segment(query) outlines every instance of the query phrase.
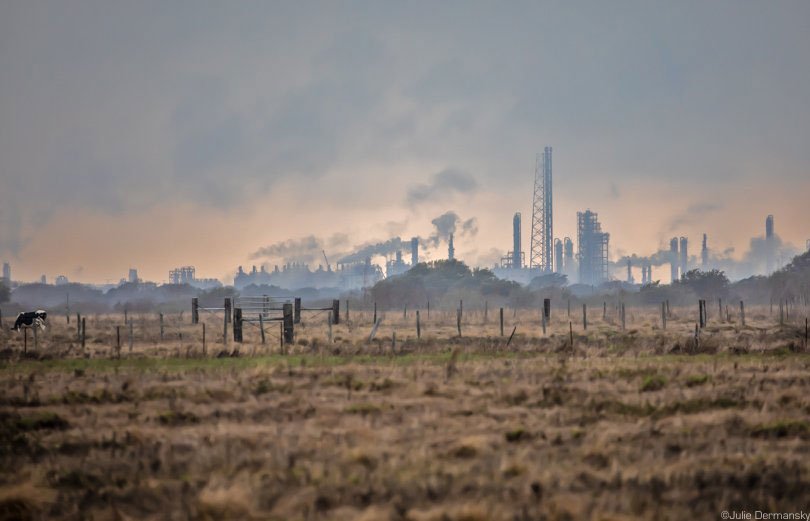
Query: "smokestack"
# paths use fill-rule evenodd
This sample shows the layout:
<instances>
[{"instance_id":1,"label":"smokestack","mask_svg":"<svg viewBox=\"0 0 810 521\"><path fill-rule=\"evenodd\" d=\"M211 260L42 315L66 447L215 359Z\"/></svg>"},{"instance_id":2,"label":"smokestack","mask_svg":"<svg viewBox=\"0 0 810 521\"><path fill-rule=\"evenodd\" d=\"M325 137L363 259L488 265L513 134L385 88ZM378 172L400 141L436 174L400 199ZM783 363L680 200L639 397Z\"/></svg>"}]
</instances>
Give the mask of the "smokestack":
<instances>
[{"instance_id":1,"label":"smokestack","mask_svg":"<svg viewBox=\"0 0 810 521\"><path fill-rule=\"evenodd\" d=\"M449 238L448 251L448 260L453 260L454 258L454 240L453 233L451 233Z\"/></svg>"},{"instance_id":2,"label":"smokestack","mask_svg":"<svg viewBox=\"0 0 810 521\"><path fill-rule=\"evenodd\" d=\"M418 249L418 237L413 237L411 240L411 256L412 266L416 266L418 263L418 256L419 258Z\"/></svg>"},{"instance_id":3,"label":"smokestack","mask_svg":"<svg viewBox=\"0 0 810 521\"><path fill-rule=\"evenodd\" d=\"M631 271L632 266L631 261L628 257L627 262L627 283L629 284L633 284L634 280L632 276L632 269Z\"/></svg>"},{"instance_id":4,"label":"smokestack","mask_svg":"<svg viewBox=\"0 0 810 521\"><path fill-rule=\"evenodd\" d=\"M687 251L688 241L686 237L680 237L680 251L681 277L683 277L688 270L688 255Z\"/></svg>"},{"instance_id":5,"label":"smokestack","mask_svg":"<svg viewBox=\"0 0 810 521\"><path fill-rule=\"evenodd\" d=\"M677 282L678 278L678 237L673 237L670 242L670 253L671 275L671 283Z\"/></svg>"},{"instance_id":6,"label":"smokestack","mask_svg":"<svg viewBox=\"0 0 810 521\"><path fill-rule=\"evenodd\" d=\"M768 215L766 219L766 265L767 273L770 274L773 270L773 265L774 249L773 245L774 237L774 219L773 215Z\"/></svg>"},{"instance_id":7,"label":"smokestack","mask_svg":"<svg viewBox=\"0 0 810 521\"><path fill-rule=\"evenodd\" d=\"M708 266L708 259L709 257L707 243L707 234L703 233L703 237L701 255L703 269L706 270Z\"/></svg>"},{"instance_id":8,"label":"smokestack","mask_svg":"<svg viewBox=\"0 0 810 521\"><path fill-rule=\"evenodd\" d=\"M558 238L554 240L554 268L557 273L562 273L563 269L563 242Z\"/></svg>"},{"instance_id":9,"label":"smokestack","mask_svg":"<svg viewBox=\"0 0 810 521\"><path fill-rule=\"evenodd\" d=\"M568 236L563 239L564 251L564 264L565 270L571 273L574 267L574 263L573 242Z\"/></svg>"},{"instance_id":10,"label":"smokestack","mask_svg":"<svg viewBox=\"0 0 810 521\"><path fill-rule=\"evenodd\" d=\"M521 216L520 211L514 214L513 223L513 250L512 267L518 269L522 268L521 253Z\"/></svg>"}]
</instances>

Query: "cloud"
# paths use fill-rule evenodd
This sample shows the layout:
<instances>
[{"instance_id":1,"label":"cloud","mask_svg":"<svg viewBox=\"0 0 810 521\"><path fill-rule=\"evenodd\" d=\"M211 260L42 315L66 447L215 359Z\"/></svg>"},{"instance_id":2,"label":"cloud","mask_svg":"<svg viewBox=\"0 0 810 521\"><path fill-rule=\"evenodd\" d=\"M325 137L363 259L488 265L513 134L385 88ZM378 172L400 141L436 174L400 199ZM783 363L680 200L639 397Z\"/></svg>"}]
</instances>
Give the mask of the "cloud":
<instances>
[{"instance_id":1,"label":"cloud","mask_svg":"<svg viewBox=\"0 0 810 521\"><path fill-rule=\"evenodd\" d=\"M449 199L458 194L467 195L475 193L479 187L477 180L470 174L457 169L449 168L437 173L433 175L428 183L418 184L409 188L406 197L406 203L410 206L415 206L423 203L430 202L443 201Z\"/></svg>"}]
</instances>

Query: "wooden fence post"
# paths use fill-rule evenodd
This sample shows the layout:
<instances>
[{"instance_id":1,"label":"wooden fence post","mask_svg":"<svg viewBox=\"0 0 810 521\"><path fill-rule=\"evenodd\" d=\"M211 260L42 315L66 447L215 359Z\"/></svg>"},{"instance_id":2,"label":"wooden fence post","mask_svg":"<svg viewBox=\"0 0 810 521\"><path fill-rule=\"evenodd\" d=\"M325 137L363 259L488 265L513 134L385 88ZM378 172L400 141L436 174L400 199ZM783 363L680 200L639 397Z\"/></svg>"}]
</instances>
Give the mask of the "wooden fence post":
<instances>
[{"instance_id":1,"label":"wooden fence post","mask_svg":"<svg viewBox=\"0 0 810 521\"><path fill-rule=\"evenodd\" d=\"M232 319L231 315L232 311L232 299L226 297L224 300L224 306L225 322L226 324L230 323Z\"/></svg>"},{"instance_id":2,"label":"wooden fence post","mask_svg":"<svg viewBox=\"0 0 810 521\"><path fill-rule=\"evenodd\" d=\"M332 319L332 313L330 310L327 315L328 335L328 343L332 344L333 340Z\"/></svg>"},{"instance_id":3,"label":"wooden fence post","mask_svg":"<svg viewBox=\"0 0 810 521\"><path fill-rule=\"evenodd\" d=\"M706 324L706 320L705 315L706 309L705 300L701 299L697 302L699 302L699 325L700 329L704 328Z\"/></svg>"},{"instance_id":4,"label":"wooden fence post","mask_svg":"<svg viewBox=\"0 0 810 521\"><path fill-rule=\"evenodd\" d=\"M462 319L462 311L460 307L457 311L457 328L459 337L463 336L462 335L462 329L461 325Z\"/></svg>"},{"instance_id":5,"label":"wooden fence post","mask_svg":"<svg viewBox=\"0 0 810 521\"><path fill-rule=\"evenodd\" d=\"M375 300L374 304L373 321L374 324L376 324L377 320L377 304ZM331 321L330 322L331 324Z\"/></svg>"},{"instance_id":6,"label":"wooden fence post","mask_svg":"<svg viewBox=\"0 0 810 521\"><path fill-rule=\"evenodd\" d=\"M160 341L162 342L164 338L164 316L162 312L159 314L160 332Z\"/></svg>"},{"instance_id":7,"label":"wooden fence post","mask_svg":"<svg viewBox=\"0 0 810 521\"><path fill-rule=\"evenodd\" d=\"M86 318L82 316L81 323L81 345L83 351L86 345Z\"/></svg>"},{"instance_id":8,"label":"wooden fence post","mask_svg":"<svg viewBox=\"0 0 810 521\"><path fill-rule=\"evenodd\" d=\"M38 335L37 331L38 327L35 319L33 328L34 347L35 351L38 350Z\"/></svg>"},{"instance_id":9,"label":"wooden fence post","mask_svg":"<svg viewBox=\"0 0 810 521\"><path fill-rule=\"evenodd\" d=\"M301 319L301 298L299 297L295 297L294 300L294 324L299 324Z\"/></svg>"},{"instance_id":10,"label":"wooden fence post","mask_svg":"<svg viewBox=\"0 0 810 521\"><path fill-rule=\"evenodd\" d=\"M128 322L128 309L125 305L124 312L125 324L129 323Z\"/></svg>"},{"instance_id":11,"label":"wooden fence post","mask_svg":"<svg viewBox=\"0 0 810 521\"><path fill-rule=\"evenodd\" d=\"M242 319L242 311L241 307L235 307L233 311L234 311L233 320L233 336L234 342L243 343L242 326L243 326Z\"/></svg>"},{"instance_id":12,"label":"wooden fence post","mask_svg":"<svg viewBox=\"0 0 810 521\"><path fill-rule=\"evenodd\" d=\"M500 328L500 336L503 337L504 335L504 318L503 307L501 307L499 312Z\"/></svg>"},{"instance_id":13,"label":"wooden fence post","mask_svg":"<svg viewBox=\"0 0 810 521\"><path fill-rule=\"evenodd\" d=\"M349 300L347 297L346 302L345 319L347 323L349 322L350 318L350 311L349 304Z\"/></svg>"},{"instance_id":14,"label":"wooden fence post","mask_svg":"<svg viewBox=\"0 0 810 521\"><path fill-rule=\"evenodd\" d=\"M261 335L261 342L263 346L265 343L265 334L263 321L263 317L260 313L259 318L259 323Z\"/></svg>"},{"instance_id":15,"label":"wooden fence post","mask_svg":"<svg viewBox=\"0 0 810 521\"><path fill-rule=\"evenodd\" d=\"M407 306L404 306L403 311L403 319L407 319Z\"/></svg>"},{"instance_id":16,"label":"wooden fence post","mask_svg":"<svg viewBox=\"0 0 810 521\"><path fill-rule=\"evenodd\" d=\"M283 305L283 328L284 344L292 344L294 341L294 327L293 306L290 302ZM336 301L339 309L339 300L333 300L333 308Z\"/></svg>"},{"instance_id":17,"label":"wooden fence post","mask_svg":"<svg viewBox=\"0 0 810 521\"><path fill-rule=\"evenodd\" d=\"M626 303L622 302L620 307L622 327L622 331L626 331L626 317L625 304Z\"/></svg>"},{"instance_id":18,"label":"wooden fence post","mask_svg":"<svg viewBox=\"0 0 810 521\"><path fill-rule=\"evenodd\" d=\"M81 317L79 312L77 312L76 315L77 335L77 342L81 342Z\"/></svg>"},{"instance_id":19,"label":"wooden fence post","mask_svg":"<svg viewBox=\"0 0 810 521\"><path fill-rule=\"evenodd\" d=\"M606 318L606 302L603 301L603 322Z\"/></svg>"},{"instance_id":20,"label":"wooden fence post","mask_svg":"<svg viewBox=\"0 0 810 521\"><path fill-rule=\"evenodd\" d=\"M665 331L666 329L667 320L666 313L666 309L665 304L663 301L661 304L661 314L662 326Z\"/></svg>"},{"instance_id":21,"label":"wooden fence post","mask_svg":"<svg viewBox=\"0 0 810 521\"><path fill-rule=\"evenodd\" d=\"M419 340L421 337L420 316L420 313L418 309L416 312L416 323L417 339Z\"/></svg>"},{"instance_id":22,"label":"wooden fence post","mask_svg":"<svg viewBox=\"0 0 810 521\"><path fill-rule=\"evenodd\" d=\"M543 316L545 320L546 323L550 323L551 311L551 299L549 298L544 298L543 305Z\"/></svg>"},{"instance_id":23,"label":"wooden fence post","mask_svg":"<svg viewBox=\"0 0 810 521\"><path fill-rule=\"evenodd\" d=\"M742 326L745 326L745 314L744 303L741 299L740 302L740 321Z\"/></svg>"},{"instance_id":24,"label":"wooden fence post","mask_svg":"<svg viewBox=\"0 0 810 521\"><path fill-rule=\"evenodd\" d=\"M486 324L488 319L488 301L485 300L484 319L484 324Z\"/></svg>"},{"instance_id":25,"label":"wooden fence post","mask_svg":"<svg viewBox=\"0 0 810 521\"><path fill-rule=\"evenodd\" d=\"M570 319L570 298L567 302L567 315Z\"/></svg>"},{"instance_id":26,"label":"wooden fence post","mask_svg":"<svg viewBox=\"0 0 810 521\"><path fill-rule=\"evenodd\" d=\"M340 303L339 299L334 299L332 303L333 323L333 324L338 325L340 322Z\"/></svg>"},{"instance_id":27,"label":"wooden fence post","mask_svg":"<svg viewBox=\"0 0 810 521\"><path fill-rule=\"evenodd\" d=\"M586 330L587 330L587 310L586 305L584 302L582 306L583 312L583 329Z\"/></svg>"},{"instance_id":28,"label":"wooden fence post","mask_svg":"<svg viewBox=\"0 0 810 521\"><path fill-rule=\"evenodd\" d=\"M133 323L130 321L128 325L128 344L129 352L131 353L133 349L133 341L134 343L133 334ZM84 318L83 320L83 331L84 329Z\"/></svg>"},{"instance_id":29,"label":"wooden fence post","mask_svg":"<svg viewBox=\"0 0 810 521\"><path fill-rule=\"evenodd\" d=\"M428 299L427 304L428 321L430 318L430 302Z\"/></svg>"},{"instance_id":30,"label":"wooden fence post","mask_svg":"<svg viewBox=\"0 0 810 521\"><path fill-rule=\"evenodd\" d=\"M117 356L120 360L120 351L121 347L120 336L120 326L116 326L116 348Z\"/></svg>"},{"instance_id":31,"label":"wooden fence post","mask_svg":"<svg viewBox=\"0 0 810 521\"><path fill-rule=\"evenodd\" d=\"M192 324L197 324L199 321L199 301L197 297L192 297L191 302L192 306L191 313ZM161 316L162 318L162 313Z\"/></svg>"}]
</instances>

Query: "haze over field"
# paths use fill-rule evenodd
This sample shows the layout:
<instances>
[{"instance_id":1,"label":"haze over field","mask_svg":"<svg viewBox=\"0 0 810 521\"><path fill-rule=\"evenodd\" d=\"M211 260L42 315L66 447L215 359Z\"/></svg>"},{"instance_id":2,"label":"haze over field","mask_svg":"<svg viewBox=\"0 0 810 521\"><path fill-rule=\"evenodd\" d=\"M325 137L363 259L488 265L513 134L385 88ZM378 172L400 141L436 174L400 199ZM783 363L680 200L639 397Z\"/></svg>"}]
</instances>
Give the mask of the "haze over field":
<instances>
[{"instance_id":1,"label":"haze over field","mask_svg":"<svg viewBox=\"0 0 810 521\"><path fill-rule=\"evenodd\" d=\"M810 106L806 94L810 78L810 5L805 2L728 1L661 3L636 2L518 3L392 3L138 2L12 2L0 4L0 259L12 262L15 280L34 280L44 273L90 282L116 281L136 266L144 279L164 281L170 268L193 263L201 276L231 279L238 265L284 262L302 244L315 264L321 249L334 256L398 238L423 237L425 258L445 257L447 212L455 214L457 257L472 265L491 265L511 247L511 218L522 211L527 250L535 154L546 144L554 147L554 236L576 238L576 210L593 209L611 236L611 258L654 255L673 236L689 236L691 254L698 254L701 235L708 232L712 253L753 272L766 214L775 214L777 233L786 244L783 261L804 248L808 221ZM666 265L655 278L669 279Z\"/></svg>"}]
</instances>

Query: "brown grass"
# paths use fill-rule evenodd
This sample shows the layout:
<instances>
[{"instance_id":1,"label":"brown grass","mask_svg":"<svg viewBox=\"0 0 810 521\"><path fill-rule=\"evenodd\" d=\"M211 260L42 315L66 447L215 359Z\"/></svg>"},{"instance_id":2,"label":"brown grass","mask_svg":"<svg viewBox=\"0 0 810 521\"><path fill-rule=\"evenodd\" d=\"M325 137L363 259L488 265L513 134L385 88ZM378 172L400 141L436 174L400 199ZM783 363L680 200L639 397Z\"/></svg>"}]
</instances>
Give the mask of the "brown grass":
<instances>
[{"instance_id":1,"label":"brown grass","mask_svg":"<svg viewBox=\"0 0 810 521\"><path fill-rule=\"evenodd\" d=\"M256 331L247 330L238 357L215 357L224 348L209 335L207 354L202 354L197 327L167 321L176 337L159 342L153 317L134 317L145 324L130 354L124 340L120 361L110 343L118 315L87 321L91 340L82 354L64 324L52 324L37 353L21 356L18 338L1 333L6 350L0 374L0 519L146 518L169 519L326 519L447 520L716 518L722 510L796 511L810 500L810 424L810 360L796 331L761 317L742 329L733 324L713 323L703 332L702 348L692 345L693 323L672 319L666 332L657 329L655 313L628 309L628 332L596 318L586 332L576 327L574 346L569 346L565 316L556 317L548 336L542 337L534 313L505 314L520 326L508 350L495 322L471 313L458 339L454 314L433 312L418 343L409 319L385 320L373 345L366 342L371 317L352 311L352 323L334 326L335 343L326 343L326 326L306 318L295 346L261 345ZM391 333L397 329L397 349L392 352Z\"/></svg>"}]
</instances>

